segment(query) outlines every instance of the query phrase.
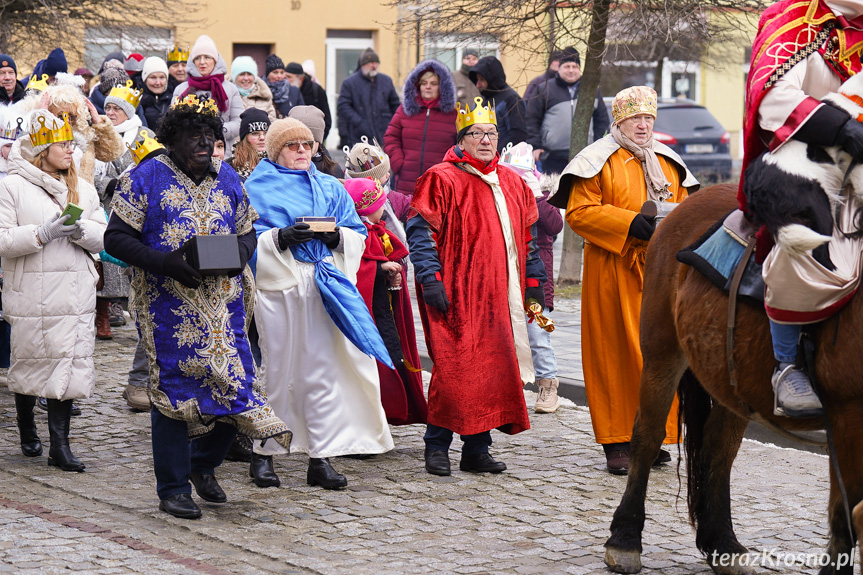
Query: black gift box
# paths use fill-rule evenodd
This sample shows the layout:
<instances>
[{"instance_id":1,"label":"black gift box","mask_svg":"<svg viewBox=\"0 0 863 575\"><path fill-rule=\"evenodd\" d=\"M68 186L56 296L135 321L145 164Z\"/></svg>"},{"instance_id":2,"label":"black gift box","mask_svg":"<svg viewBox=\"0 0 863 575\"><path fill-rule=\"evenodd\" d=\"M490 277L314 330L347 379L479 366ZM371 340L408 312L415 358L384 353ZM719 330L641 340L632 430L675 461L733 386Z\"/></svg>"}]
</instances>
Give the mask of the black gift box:
<instances>
[{"instance_id":1,"label":"black gift box","mask_svg":"<svg viewBox=\"0 0 863 575\"><path fill-rule=\"evenodd\" d=\"M203 276L236 275L242 271L239 249L238 237L234 234L226 235L197 235L189 240L190 246L186 254L187 262Z\"/></svg>"}]
</instances>

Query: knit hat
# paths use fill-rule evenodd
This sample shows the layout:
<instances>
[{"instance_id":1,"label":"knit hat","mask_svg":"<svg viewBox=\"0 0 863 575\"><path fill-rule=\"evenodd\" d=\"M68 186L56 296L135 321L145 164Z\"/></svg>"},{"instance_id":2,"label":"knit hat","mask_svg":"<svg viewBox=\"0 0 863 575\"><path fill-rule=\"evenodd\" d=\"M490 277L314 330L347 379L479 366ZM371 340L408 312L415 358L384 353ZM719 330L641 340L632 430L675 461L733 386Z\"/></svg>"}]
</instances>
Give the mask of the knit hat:
<instances>
[{"instance_id":1,"label":"knit hat","mask_svg":"<svg viewBox=\"0 0 863 575\"><path fill-rule=\"evenodd\" d=\"M324 138L325 122L323 112L318 108L314 106L302 105L304 106L293 106L289 112L288 117L296 119L300 121L310 129L316 142L322 143Z\"/></svg>"},{"instance_id":2,"label":"knit hat","mask_svg":"<svg viewBox=\"0 0 863 575\"><path fill-rule=\"evenodd\" d=\"M251 73L256 79L258 76L258 66L255 60L249 56L239 56L233 60L230 70L230 77L234 82L238 76L243 73Z\"/></svg>"},{"instance_id":3,"label":"knit hat","mask_svg":"<svg viewBox=\"0 0 863 575\"><path fill-rule=\"evenodd\" d=\"M301 64L295 62L291 62L285 68L286 72L296 75L303 75L304 71Z\"/></svg>"},{"instance_id":4,"label":"knit hat","mask_svg":"<svg viewBox=\"0 0 863 575\"><path fill-rule=\"evenodd\" d=\"M57 75L57 72L69 72L69 66L66 62L66 55L63 51L63 48L54 48L42 64L42 73L52 77Z\"/></svg>"},{"instance_id":5,"label":"knit hat","mask_svg":"<svg viewBox=\"0 0 863 575\"><path fill-rule=\"evenodd\" d=\"M167 63L159 57L149 57L144 60L142 71L142 80L146 82L147 79L151 74L161 72L167 77L169 73Z\"/></svg>"},{"instance_id":6,"label":"knit hat","mask_svg":"<svg viewBox=\"0 0 863 575\"><path fill-rule=\"evenodd\" d=\"M275 70L280 69L285 70L285 66L283 61L275 54L272 54L267 57L265 65L265 77Z\"/></svg>"},{"instance_id":7,"label":"knit hat","mask_svg":"<svg viewBox=\"0 0 863 575\"><path fill-rule=\"evenodd\" d=\"M13 69L17 76L17 66L14 60L11 56L4 54L0 54L0 68L9 67Z\"/></svg>"},{"instance_id":8,"label":"knit hat","mask_svg":"<svg viewBox=\"0 0 863 575\"><path fill-rule=\"evenodd\" d=\"M208 35L200 35L190 51L188 61L194 64L195 59L199 56L204 55L212 57L217 62L219 58L219 53L213 40Z\"/></svg>"},{"instance_id":9,"label":"knit hat","mask_svg":"<svg viewBox=\"0 0 863 575\"><path fill-rule=\"evenodd\" d=\"M240 114L240 127L239 136L241 140L249 133L259 131L267 132L271 124L267 113L259 108L250 107Z\"/></svg>"},{"instance_id":10,"label":"knit hat","mask_svg":"<svg viewBox=\"0 0 863 575\"><path fill-rule=\"evenodd\" d=\"M131 53L126 59L124 65L124 69L130 76L137 72L141 72L143 68L144 56L138 53Z\"/></svg>"},{"instance_id":11,"label":"knit hat","mask_svg":"<svg viewBox=\"0 0 863 575\"><path fill-rule=\"evenodd\" d=\"M380 59L373 49L369 47L361 54L359 62L361 66L374 62L380 63Z\"/></svg>"},{"instance_id":12,"label":"knit hat","mask_svg":"<svg viewBox=\"0 0 863 575\"><path fill-rule=\"evenodd\" d=\"M121 108L129 119L133 118L136 113L136 109L141 97L142 91L133 89L132 80L127 78L126 82L113 87L105 99L103 108L109 104L113 104Z\"/></svg>"},{"instance_id":13,"label":"knit hat","mask_svg":"<svg viewBox=\"0 0 863 575\"><path fill-rule=\"evenodd\" d=\"M558 60L561 65L565 63L573 62L580 66L580 56L578 50L574 47L570 46L563 49L560 53Z\"/></svg>"},{"instance_id":14,"label":"knit hat","mask_svg":"<svg viewBox=\"0 0 863 575\"><path fill-rule=\"evenodd\" d=\"M387 195L378 181L370 178L354 178L345 180L344 186L353 200L356 211L361 216L367 216L376 212L383 206L387 199Z\"/></svg>"},{"instance_id":15,"label":"knit hat","mask_svg":"<svg viewBox=\"0 0 863 575\"><path fill-rule=\"evenodd\" d=\"M95 74L87 68L83 67L82 67L75 70L74 75L80 76L91 79Z\"/></svg>"},{"instance_id":16,"label":"knit hat","mask_svg":"<svg viewBox=\"0 0 863 575\"><path fill-rule=\"evenodd\" d=\"M283 118L275 121L271 124L266 137L266 147L269 158L274 162L278 159L279 154L287 142L292 141L313 140L312 132L300 121L292 118Z\"/></svg>"},{"instance_id":17,"label":"knit hat","mask_svg":"<svg viewBox=\"0 0 863 575\"><path fill-rule=\"evenodd\" d=\"M468 47L464 49L463 54L463 58L468 56L470 55L474 56L478 58L479 56L479 52L478 48L472 47Z\"/></svg>"},{"instance_id":18,"label":"knit hat","mask_svg":"<svg viewBox=\"0 0 863 575\"><path fill-rule=\"evenodd\" d=\"M112 88L117 85L124 85L128 77L128 75L123 68L118 68L109 63L108 62L100 78L99 90L106 97Z\"/></svg>"},{"instance_id":19,"label":"knit hat","mask_svg":"<svg viewBox=\"0 0 863 575\"><path fill-rule=\"evenodd\" d=\"M381 181L385 180L390 170L390 161L388 156L376 142L369 144L367 136L362 136L361 141L349 149L346 145L343 150L346 156L345 174L350 178L372 178Z\"/></svg>"},{"instance_id":20,"label":"knit hat","mask_svg":"<svg viewBox=\"0 0 863 575\"><path fill-rule=\"evenodd\" d=\"M613 123L618 124L624 120L631 117L642 114L652 115L655 119L657 115L657 94L655 90L647 86L634 86L625 89L617 93L612 102L612 109Z\"/></svg>"},{"instance_id":21,"label":"knit hat","mask_svg":"<svg viewBox=\"0 0 863 575\"><path fill-rule=\"evenodd\" d=\"M96 75L100 75L103 73L109 62L113 61L117 61L122 68L122 62L125 62L125 57L122 51L116 51L108 54L104 59Z\"/></svg>"}]
</instances>

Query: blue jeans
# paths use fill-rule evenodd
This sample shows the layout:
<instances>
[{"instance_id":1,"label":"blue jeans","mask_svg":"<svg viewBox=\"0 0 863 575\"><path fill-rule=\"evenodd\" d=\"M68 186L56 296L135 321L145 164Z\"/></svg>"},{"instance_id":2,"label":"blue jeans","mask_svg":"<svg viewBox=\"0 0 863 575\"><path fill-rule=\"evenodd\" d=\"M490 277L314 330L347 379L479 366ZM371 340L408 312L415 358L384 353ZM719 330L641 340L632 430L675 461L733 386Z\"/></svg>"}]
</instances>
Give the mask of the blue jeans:
<instances>
[{"instance_id":1,"label":"blue jeans","mask_svg":"<svg viewBox=\"0 0 863 575\"><path fill-rule=\"evenodd\" d=\"M221 464L231 445L237 432L234 426L221 422L216 423L212 432L189 442L187 422L169 418L156 409L151 408L151 421L154 469L157 482L157 491L160 501L181 493L192 494L188 476L192 471L205 474L213 474L215 468Z\"/></svg>"},{"instance_id":2,"label":"blue jeans","mask_svg":"<svg viewBox=\"0 0 863 575\"><path fill-rule=\"evenodd\" d=\"M802 327L801 325L792 325L775 323L771 319L770 324L775 359L781 363L795 363L797 357L798 343Z\"/></svg>"},{"instance_id":3,"label":"blue jeans","mask_svg":"<svg viewBox=\"0 0 863 575\"><path fill-rule=\"evenodd\" d=\"M557 365L554 350L551 344L551 334L538 326L536 320L527 324L527 328L536 380L543 379L555 379L557 376ZM549 311L547 307L543 312L547 315Z\"/></svg>"},{"instance_id":4,"label":"blue jeans","mask_svg":"<svg viewBox=\"0 0 863 575\"><path fill-rule=\"evenodd\" d=\"M424 439L427 449L433 449L448 452L450 446L453 438L453 431L448 429L430 424L428 424ZM486 431L478 434L468 435L461 435L460 438L464 443L462 451L462 455L472 455L489 452L489 447L492 443L490 431Z\"/></svg>"}]
</instances>

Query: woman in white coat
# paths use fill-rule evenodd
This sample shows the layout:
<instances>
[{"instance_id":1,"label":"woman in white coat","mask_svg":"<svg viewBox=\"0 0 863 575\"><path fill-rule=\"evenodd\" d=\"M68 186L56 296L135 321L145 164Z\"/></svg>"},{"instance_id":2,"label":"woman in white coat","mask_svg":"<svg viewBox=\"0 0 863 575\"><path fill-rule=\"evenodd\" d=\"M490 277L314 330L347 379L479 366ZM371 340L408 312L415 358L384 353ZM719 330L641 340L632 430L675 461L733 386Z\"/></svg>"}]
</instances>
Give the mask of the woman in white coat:
<instances>
[{"instance_id":1,"label":"woman in white coat","mask_svg":"<svg viewBox=\"0 0 863 575\"><path fill-rule=\"evenodd\" d=\"M174 90L173 97L175 101L189 94L213 99L217 105L223 125L224 136L227 151L231 151L238 140L240 125L240 114L246 109L236 84L226 81L227 65L209 36L203 35L197 39L190 52L187 68L188 79Z\"/></svg>"},{"instance_id":2,"label":"woman in white coat","mask_svg":"<svg viewBox=\"0 0 863 575\"><path fill-rule=\"evenodd\" d=\"M77 176L72 158L75 146L71 129L65 120L59 120L48 111L39 109L31 115L31 135L16 140L9 154L9 175L0 182L0 255L4 278L3 303L5 319L12 325L11 365L8 374L8 388L14 392L22 452L29 457L41 456L42 446L36 431L33 410L37 397L47 397L50 440L48 464L60 467L63 471L83 471L85 466L73 455L69 447L69 431L72 400L90 397L94 387L94 315L98 274L91 254L102 251L106 219L93 186ZM69 215L60 215L69 202L83 209L76 223L68 225Z\"/></svg>"}]
</instances>

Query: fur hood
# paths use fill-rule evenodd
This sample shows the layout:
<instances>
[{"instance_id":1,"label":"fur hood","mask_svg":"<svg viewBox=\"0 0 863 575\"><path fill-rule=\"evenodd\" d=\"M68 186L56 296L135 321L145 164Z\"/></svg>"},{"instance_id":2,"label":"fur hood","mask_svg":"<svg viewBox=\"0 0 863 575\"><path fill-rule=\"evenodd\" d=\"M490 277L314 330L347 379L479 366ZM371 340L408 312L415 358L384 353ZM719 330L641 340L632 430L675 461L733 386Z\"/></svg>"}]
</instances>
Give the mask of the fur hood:
<instances>
[{"instance_id":1,"label":"fur hood","mask_svg":"<svg viewBox=\"0 0 863 575\"><path fill-rule=\"evenodd\" d=\"M420 77L430 68L439 78L440 92L439 109L447 114L455 109L456 97L455 85L450 71L441 63L435 60L425 60L415 67L407 77L403 89L402 107L407 116L411 116L419 113L421 109L418 99L417 83Z\"/></svg>"}]
</instances>

